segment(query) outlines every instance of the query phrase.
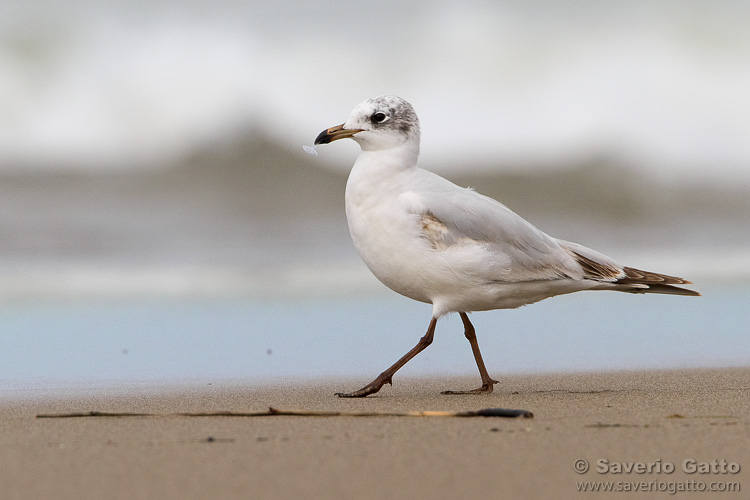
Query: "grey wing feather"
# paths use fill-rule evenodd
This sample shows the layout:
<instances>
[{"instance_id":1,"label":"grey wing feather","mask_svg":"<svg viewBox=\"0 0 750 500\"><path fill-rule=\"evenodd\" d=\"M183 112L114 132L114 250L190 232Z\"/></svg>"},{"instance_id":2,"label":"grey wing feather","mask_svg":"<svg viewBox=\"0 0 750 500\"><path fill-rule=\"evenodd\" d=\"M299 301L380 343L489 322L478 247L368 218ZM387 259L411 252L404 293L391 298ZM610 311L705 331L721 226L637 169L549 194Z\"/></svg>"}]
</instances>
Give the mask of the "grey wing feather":
<instances>
[{"instance_id":1,"label":"grey wing feather","mask_svg":"<svg viewBox=\"0 0 750 500\"><path fill-rule=\"evenodd\" d=\"M562 247L556 239L549 236L532 225L505 206L493 199L479 194L471 190L456 189L456 185L450 184L450 188L444 192L422 195L429 217L442 223L447 230L441 236L447 245L462 238L468 238L488 247L491 251L502 254L510 259L512 269L511 274L511 281L530 281L544 279L567 278L580 279L584 277L581 267L566 249Z\"/></svg>"},{"instance_id":2,"label":"grey wing feather","mask_svg":"<svg viewBox=\"0 0 750 500\"><path fill-rule=\"evenodd\" d=\"M445 248L466 237L478 244L485 245L493 252L510 260L511 272L502 280L521 281L560 279L588 280L600 283L599 288L638 293L662 293L698 296L698 292L673 285L691 284L685 279L623 266L605 255L579 244L550 237L496 200L457 186L444 179L435 176L443 181L443 190L434 190L435 182L431 182L432 191L420 194L428 212L420 214L442 228L431 236L439 239Z\"/></svg>"}]
</instances>

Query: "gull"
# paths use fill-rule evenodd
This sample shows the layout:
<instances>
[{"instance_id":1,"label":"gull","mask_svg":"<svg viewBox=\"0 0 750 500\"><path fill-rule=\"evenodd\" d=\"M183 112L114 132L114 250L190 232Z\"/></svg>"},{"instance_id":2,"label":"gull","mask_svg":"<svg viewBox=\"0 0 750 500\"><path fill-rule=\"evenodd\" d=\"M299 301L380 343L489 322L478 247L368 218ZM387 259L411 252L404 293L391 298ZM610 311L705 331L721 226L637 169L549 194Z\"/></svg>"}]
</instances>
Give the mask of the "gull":
<instances>
[{"instance_id":1,"label":"gull","mask_svg":"<svg viewBox=\"0 0 750 500\"><path fill-rule=\"evenodd\" d=\"M692 283L685 279L623 266L607 256L579 244L554 238L541 231L499 202L468 188L464 188L417 166L420 144L420 125L413 107L402 98L385 95L369 99L356 106L345 123L323 130L314 141L315 146L350 137L362 147L347 180L345 196L346 214L352 240L360 256L372 273L389 288L416 301L432 304L432 316L427 332L411 350L367 385L352 393L336 393L340 397L364 397L378 392L401 367L432 343L438 319L450 313L459 313L483 383L479 388L467 391L444 391L443 394L472 394L491 393L497 381L489 376L480 351L474 328L468 317L468 312L515 308L558 295L587 290L609 290L633 293L654 293L699 296L695 291L675 286Z\"/></svg>"}]
</instances>

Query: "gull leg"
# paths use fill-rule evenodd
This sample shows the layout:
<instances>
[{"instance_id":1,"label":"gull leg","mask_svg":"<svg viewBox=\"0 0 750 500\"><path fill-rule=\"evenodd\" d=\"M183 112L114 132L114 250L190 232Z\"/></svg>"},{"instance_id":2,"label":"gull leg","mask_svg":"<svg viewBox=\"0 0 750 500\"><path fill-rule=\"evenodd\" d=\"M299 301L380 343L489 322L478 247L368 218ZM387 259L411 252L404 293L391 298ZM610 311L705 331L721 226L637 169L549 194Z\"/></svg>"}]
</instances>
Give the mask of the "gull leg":
<instances>
[{"instance_id":1,"label":"gull leg","mask_svg":"<svg viewBox=\"0 0 750 500\"><path fill-rule=\"evenodd\" d=\"M482 381L482 386L476 389L467 391L443 391L442 394L452 395L461 394L469 394L492 393L494 384L499 382L490 377L483 361L476 337L475 330L466 313L460 312L460 316L464 325L465 330L464 334L469 341L479 370Z\"/></svg>"},{"instance_id":2,"label":"gull leg","mask_svg":"<svg viewBox=\"0 0 750 500\"><path fill-rule=\"evenodd\" d=\"M385 383L392 384L392 376L404 365L432 343L437 322L437 318L432 318L427 332L419 341L416 346L409 351L400 359L371 382L362 388L351 393L335 393L339 397L345 398L364 397L376 393L380 390Z\"/></svg>"}]
</instances>

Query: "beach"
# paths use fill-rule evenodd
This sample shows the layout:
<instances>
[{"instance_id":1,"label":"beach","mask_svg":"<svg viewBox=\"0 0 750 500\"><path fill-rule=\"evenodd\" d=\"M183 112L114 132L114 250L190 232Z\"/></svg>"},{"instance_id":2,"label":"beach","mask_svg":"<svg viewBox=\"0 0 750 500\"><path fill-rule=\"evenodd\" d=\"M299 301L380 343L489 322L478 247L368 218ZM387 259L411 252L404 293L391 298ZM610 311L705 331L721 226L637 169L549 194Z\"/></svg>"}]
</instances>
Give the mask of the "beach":
<instances>
[{"instance_id":1,"label":"beach","mask_svg":"<svg viewBox=\"0 0 750 500\"><path fill-rule=\"evenodd\" d=\"M480 396L444 396L440 390L469 388L478 382L473 378L397 378L377 395L364 399L338 399L333 392L354 389L367 381L351 379L265 382L213 382L163 386L81 387L53 394L50 390L0 401L0 481L3 499L246 498L368 499L373 498L609 498L617 493L581 492L582 483L610 482L624 494L632 488L625 498L661 498L697 489L748 488L746 467L750 467L750 368L504 376L493 394ZM533 411L534 418L352 416L195 417L168 415L175 412L262 411L270 407L285 409L384 412L438 410L462 411L496 407ZM148 416L40 418L36 415L91 411L157 414ZM743 498L741 492L722 492L720 498ZM707 496L692 491L688 498Z\"/></svg>"}]
</instances>

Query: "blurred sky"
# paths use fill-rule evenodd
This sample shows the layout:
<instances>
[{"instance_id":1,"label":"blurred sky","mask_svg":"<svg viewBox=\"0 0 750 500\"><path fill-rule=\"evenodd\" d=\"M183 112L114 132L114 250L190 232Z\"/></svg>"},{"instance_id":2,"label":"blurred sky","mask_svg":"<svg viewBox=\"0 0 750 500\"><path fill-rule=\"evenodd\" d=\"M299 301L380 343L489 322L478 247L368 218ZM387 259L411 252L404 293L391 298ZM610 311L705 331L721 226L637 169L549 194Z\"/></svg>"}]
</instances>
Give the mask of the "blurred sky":
<instances>
[{"instance_id":1,"label":"blurred sky","mask_svg":"<svg viewBox=\"0 0 750 500\"><path fill-rule=\"evenodd\" d=\"M195 147L238 133L266 134L292 148L310 142L322 128L343 122L354 105L372 95L397 93L414 104L423 124L423 160L457 170L469 163L502 168L567 165L600 153L663 178L747 182L750 165L750 3L741 0L531 1L456 2L419 0L410 2L288 1L67 0L5 0L0 7L0 163L5 168L155 168L179 158ZM326 153L349 164L357 145L349 144Z\"/></svg>"}]
</instances>

